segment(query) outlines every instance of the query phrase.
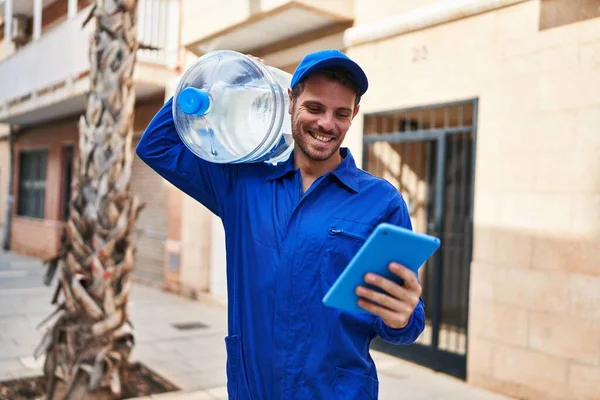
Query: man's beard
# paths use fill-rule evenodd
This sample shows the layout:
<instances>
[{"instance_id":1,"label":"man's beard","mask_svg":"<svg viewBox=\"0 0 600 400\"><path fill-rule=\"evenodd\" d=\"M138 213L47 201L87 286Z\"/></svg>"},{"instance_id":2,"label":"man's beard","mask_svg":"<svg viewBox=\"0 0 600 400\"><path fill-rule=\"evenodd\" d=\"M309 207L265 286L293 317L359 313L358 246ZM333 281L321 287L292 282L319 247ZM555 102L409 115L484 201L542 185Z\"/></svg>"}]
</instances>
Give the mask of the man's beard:
<instances>
[{"instance_id":1,"label":"man's beard","mask_svg":"<svg viewBox=\"0 0 600 400\"><path fill-rule=\"evenodd\" d=\"M332 157L339 150L340 144L332 148L329 152L325 153L312 150L308 142L313 139L308 132L304 131L301 126L297 126L294 115L293 114L291 119L292 127L292 135L295 143L305 156L310 159L314 161L325 161ZM327 133L320 130L313 130L315 133L320 134L327 135Z\"/></svg>"}]
</instances>

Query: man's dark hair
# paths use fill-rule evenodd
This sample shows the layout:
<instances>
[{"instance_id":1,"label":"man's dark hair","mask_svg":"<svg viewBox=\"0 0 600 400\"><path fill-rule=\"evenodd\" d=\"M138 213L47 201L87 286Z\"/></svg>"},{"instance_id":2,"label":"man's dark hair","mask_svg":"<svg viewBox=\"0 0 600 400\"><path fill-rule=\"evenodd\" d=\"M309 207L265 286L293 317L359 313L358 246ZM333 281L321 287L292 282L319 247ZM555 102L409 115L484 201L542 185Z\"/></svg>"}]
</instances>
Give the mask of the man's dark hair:
<instances>
[{"instance_id":1,"label":"man's dark hair","mask_svg":"<svg viewBox=\"0 0 600 400\"><path fill-rule=\"evenodd\" d=\"M343 86L352 90L356 93L355 107L359 104L361 97L358 87L355 83L351 74L346 69L335 67L330 67L319 70L309 75L297 84L292 90L292 99L295 100L300 94L304 88L305 81L308 76L316 76L318 75L323 76L330 81L337 82Z\"/></svg>"}]
</instances>

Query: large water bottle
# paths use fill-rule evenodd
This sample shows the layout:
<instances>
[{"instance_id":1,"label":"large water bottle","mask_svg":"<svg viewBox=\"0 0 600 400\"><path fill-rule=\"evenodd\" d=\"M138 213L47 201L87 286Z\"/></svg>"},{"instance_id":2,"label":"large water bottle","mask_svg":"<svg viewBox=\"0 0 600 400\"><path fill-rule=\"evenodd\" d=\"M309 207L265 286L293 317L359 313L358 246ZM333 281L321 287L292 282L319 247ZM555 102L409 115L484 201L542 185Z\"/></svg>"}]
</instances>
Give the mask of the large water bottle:
<instances>
[{"instance_id":1,"label":"large water bottle","mask_svg":"<svg viewBox=\"0 0 600 400\"><path fill-rule=\"evenodd\" d=\"M221 50L208 53L196 60L184 74L175 91L172 110L176 129L184 144L197 156L210 162L219 163L267 162L274 163L288 159L293 147L293 141L291 133L291 120L288 110L289 99L287 91L291 81L291 75L276 68L268 66L253 58L234 51Z\"/></svg>"}]
</instances>

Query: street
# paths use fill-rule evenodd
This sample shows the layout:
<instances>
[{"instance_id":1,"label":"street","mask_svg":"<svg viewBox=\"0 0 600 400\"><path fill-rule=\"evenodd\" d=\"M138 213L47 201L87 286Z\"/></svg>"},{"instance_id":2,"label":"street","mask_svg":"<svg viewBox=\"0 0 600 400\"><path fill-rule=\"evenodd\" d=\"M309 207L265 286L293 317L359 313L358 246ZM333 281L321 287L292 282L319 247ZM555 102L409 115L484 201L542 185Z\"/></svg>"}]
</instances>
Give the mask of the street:
<instances>
[{"instance_id":1,"label":"street","mask_svg":"<svg viewBox=\"0 0 600 400\"><path fill-rule=\"evenodd\" d=\"M190 300L155 288L137 284L132 290L132 297L130 301L130 315L136 330L135 334L136 342L131 361L139 361L179 387L182 391L151 396L144 399L226 399L225 354L224 338L226 334L226 308L216 302ZM41 281L45 271L39 260L9 253L0 253L0 380L40 375L43 359L34 360L33 352L40 339L40 333L35 327L54 309L50 304L53 287L45 287ZM411 400L439 399L444 400L456 399L499 400L508 398L467 385L456 379L378 352L372 352L380 375L380 400L400 399Z\"/></svg>"}]
</instances>

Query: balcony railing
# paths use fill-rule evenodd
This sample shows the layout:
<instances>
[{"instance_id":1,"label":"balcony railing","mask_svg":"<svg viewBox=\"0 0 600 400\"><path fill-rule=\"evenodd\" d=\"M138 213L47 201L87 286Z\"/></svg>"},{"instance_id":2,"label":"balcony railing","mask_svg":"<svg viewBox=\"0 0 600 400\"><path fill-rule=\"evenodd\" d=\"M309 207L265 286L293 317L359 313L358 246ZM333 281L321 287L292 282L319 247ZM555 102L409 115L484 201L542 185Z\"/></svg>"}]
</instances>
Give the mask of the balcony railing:
<instances>
[{"instance_id":1,"label":"balcony railing","mask_svg":"<svg viewBox=\"0 0 600 400\"><path fill-rule=\"evenodd\" d=\"M77 80L89 70L89 39L95 25L91 22L82 28L83 23L90 11L89 7L77 14L73 19L67 20L50 29L37 40L31 42L19 49L0 63L0 108L27 97L51 90L55 87L67 85ZM174 68L178 65L179 43L179 21L180 5L179 0L139 0L138 37L140 43L158 48L158 50L139 50L138 61Z\"/></svg>"},{"instance_id":2,"label":"balcony railing","mask_svg":"<svg viewBox=\"0 0 600 400\"><path fill-rule=\"evenodd\" d=\"M138 25L137 29L139 43L158 48L158 50L140 50L138 54L138 60L160 64L172 68L176 67L179 61L180 11L181 4L179 0L140 0L138 4Z\"/></svg>"}]
</instances>

